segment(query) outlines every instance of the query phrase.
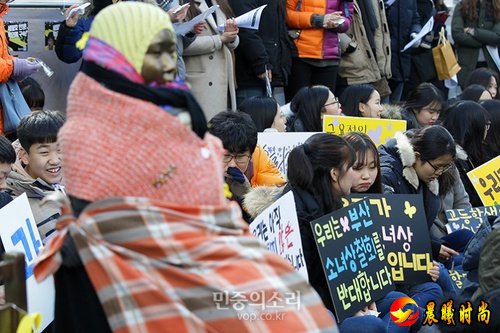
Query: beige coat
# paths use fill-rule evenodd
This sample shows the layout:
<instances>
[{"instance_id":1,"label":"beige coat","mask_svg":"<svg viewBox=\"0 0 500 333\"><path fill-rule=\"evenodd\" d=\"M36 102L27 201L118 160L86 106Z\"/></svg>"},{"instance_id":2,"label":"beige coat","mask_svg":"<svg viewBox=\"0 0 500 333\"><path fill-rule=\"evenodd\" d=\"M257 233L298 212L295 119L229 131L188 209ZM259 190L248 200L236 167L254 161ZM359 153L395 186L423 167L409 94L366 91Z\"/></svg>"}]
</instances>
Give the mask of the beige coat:
<instances>
[{"instance_id":1,"label":"beige coat","mask_svg":"<svg viewBox=\"0 0 500 333\"><path fill-rule=\"evenodd\" d=\"M391 57L390 38L385 9L379 10L384 7L384 0L371 0L379 27L375 30L374 38L376 47L375 50L376 54L375 56L366 37L366 33L357 1L355 0L354 5L353 23L349 31L345 34L340 34L343 51L351 40L357 42L357 48L354 52L347 54L342 54L339 69L339 75L347 80L348 85L368 83L372 83L378 81L384 77L387 79L391 77Z\"/></svg>"},{"instance_id":2,"label":"beige coat","mask_svg":"<svg viewBox=\"0 0 500 333\"><path fill-rule=\"evenodd\" d=\"M191 86L193 94L200 104L208 120L210 120L215 114L228 109L236 110L236 93L233 55L231 51L237 47L239 42L239 38L232 42L224 45L221 41L219 33L217 29L217 24L224 25L226 19L225 15L218 8L216 12L217 20L216 24L212 14L205 21L205 28L184 51L184 59L186 67L186 80ZM196 1L201 12L206 11L208 7L205 0ZM215 6L217 1L213 0Z\"/></svg>"}]
</instances>

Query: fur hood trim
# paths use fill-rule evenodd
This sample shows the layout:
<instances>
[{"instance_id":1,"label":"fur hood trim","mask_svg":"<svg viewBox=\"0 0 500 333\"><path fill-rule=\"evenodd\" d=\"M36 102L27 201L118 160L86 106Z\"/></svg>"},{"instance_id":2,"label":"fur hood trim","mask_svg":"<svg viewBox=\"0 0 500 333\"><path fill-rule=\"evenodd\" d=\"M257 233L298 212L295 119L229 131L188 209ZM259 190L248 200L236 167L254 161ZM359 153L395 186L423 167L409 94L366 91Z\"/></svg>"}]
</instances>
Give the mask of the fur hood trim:
<instances>
[{"instance_id":1,"label":"fur hood trim","mask_svg":"<svg viewBox=\"0 0 500 333\"><path fill-rule=\"evenodd\" d=\"M464 149L459 145L457 143L456 148L456 159L461 160L467 160L468 158L468 156Z\"/></svg>"},{"instance_id":2,"label":"fur hood trim","mask_svg":"<svg viewBox=\"0 0 500 333\"><path fill-rule=\"evenodd\" d=\"M283 191L284 187L270 186L259 186L251 189L244 197L243 203L243 207L248 214L253 218L257 217L263 211L277 200L281 195Z\"/></svg>"},{"instance_id":3,"label":"fur hood trim","mask_svg":"<svg viewBox=\"0 0 500 333\"><path fill-rule=\"evenodd\" d=\"M420 181L416 172L413 166L416 161L415 153L413 147L410 142L409 138L401 132L395 133L396 144L403 166L403 176L416 190L419 187ZM428 183L427 185L430 191L435 195L439 195L439 184L437 179Z\"/></svg>"},{"instance_id":4,"label":"fur hood trim","mask_svg":"<svg viewBox=\"0 0 500 333\"><path fill-rule=\"evenodd\" d=\"M381 118L386 119L392 119L401 120L402 118L402 112L403 108L401 106L394 104L383 104L383 109L384 109L381 114Z\"/></svg>"}]
</instances>

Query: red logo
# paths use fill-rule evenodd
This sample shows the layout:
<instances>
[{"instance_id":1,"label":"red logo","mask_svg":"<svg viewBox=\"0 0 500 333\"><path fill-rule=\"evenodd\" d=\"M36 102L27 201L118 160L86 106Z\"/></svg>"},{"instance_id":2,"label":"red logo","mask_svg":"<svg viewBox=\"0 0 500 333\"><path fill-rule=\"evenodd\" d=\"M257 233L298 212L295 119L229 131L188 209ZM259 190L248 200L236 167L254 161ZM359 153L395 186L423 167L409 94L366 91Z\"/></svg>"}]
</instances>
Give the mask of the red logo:
<instances>
[{"instance_id":1,"label":"red logo","mask_svg":"<svg viewBox=\"0 0 500 333\"><path fill-rule=\"evenodd\" d=\"M392 304L390 308L390 312L391 318L398 326L410 326L414 324L418 319L419 314L420 310L416 302L412 299L408 297L402 297L395 300Z\"/></svg>"}]
</instances>

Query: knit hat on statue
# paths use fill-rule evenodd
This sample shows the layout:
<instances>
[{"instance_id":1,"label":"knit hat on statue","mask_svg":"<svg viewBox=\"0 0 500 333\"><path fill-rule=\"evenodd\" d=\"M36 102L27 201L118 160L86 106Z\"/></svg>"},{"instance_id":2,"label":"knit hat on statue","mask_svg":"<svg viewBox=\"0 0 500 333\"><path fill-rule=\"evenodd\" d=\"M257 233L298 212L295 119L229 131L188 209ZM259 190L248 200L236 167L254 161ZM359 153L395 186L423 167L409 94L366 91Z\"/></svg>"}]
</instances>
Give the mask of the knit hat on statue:
<instances>
[{"instance_id":1,"label":"knit hat on statue","mask_svg":"<svg viewBox=\"0 0 500 333\"><path fill-rule=\"evenodd\" d=\"M226 201L223 194L222 144L218 139L208 134L202 139L173 116L160 107L146 100L135 98L112 90L81 71L72 83L68 96L67 119L58 136L64 153L65 189L71 196L91 202L110 197L144 197L182 205L224 205ZM109 22L114 22L109 27L112 37L107 37L105 31L99 36L123 52L129 52L129 58L140 59L135 55L147 49L147 42L157 29L161 29L161 23L154 23L163 11L155 6L138 3L122 3L105 8L94 20L91 35ZM136 49L134 53L123 46L130 45ZM139 32L127 29L137 25Z\"/></svg>"},{"instance_id":2,"label":"knit hat on statue","mask_svg":"<svg viewBox=\"0 0 500 333\"><path fill-rule=\"evenodd\" d=\"M173 32L173 27L168 14L159 8L153 5L135 2L120 2L102 10L93 22L89 32L89 36L97 38L106 43L118 51L128 60L138 73L141 73L143 61L149 46L154 37L162 30L167 29Z\"/></svg>"}]
</instances>

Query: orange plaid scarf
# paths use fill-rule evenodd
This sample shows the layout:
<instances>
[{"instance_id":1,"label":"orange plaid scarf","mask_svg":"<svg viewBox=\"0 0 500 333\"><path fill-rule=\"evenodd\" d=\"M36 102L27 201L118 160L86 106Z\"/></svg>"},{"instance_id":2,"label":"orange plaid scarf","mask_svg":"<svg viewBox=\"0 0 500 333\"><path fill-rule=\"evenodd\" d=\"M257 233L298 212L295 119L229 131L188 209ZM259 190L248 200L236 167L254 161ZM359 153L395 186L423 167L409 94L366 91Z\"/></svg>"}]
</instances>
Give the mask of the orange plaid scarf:
<instances>
[{"instance_id":1,"label":"orange plaid scarf","mask_svg":"<svg viewBox=\"0 0 500 333\"><path fill-rule=\"evenodd\" d=\"M248 226L242 219L239 207L235 204L223 207L202 206L198 207L178 206L143 198L126 197L106 199L89 205L77 221L71 214L64 214L58 223L60 231L40 254L35 270L36 279L42 279L55 272L61 263L59 252L68 231L75 243L86 270L102 304L110 325L114 332L162 332L169 328L178 333L199 332L259 332L338 332L335 324L316 293L288 263L267 249L249 233Z\"/></svg>"}]
</instances>

